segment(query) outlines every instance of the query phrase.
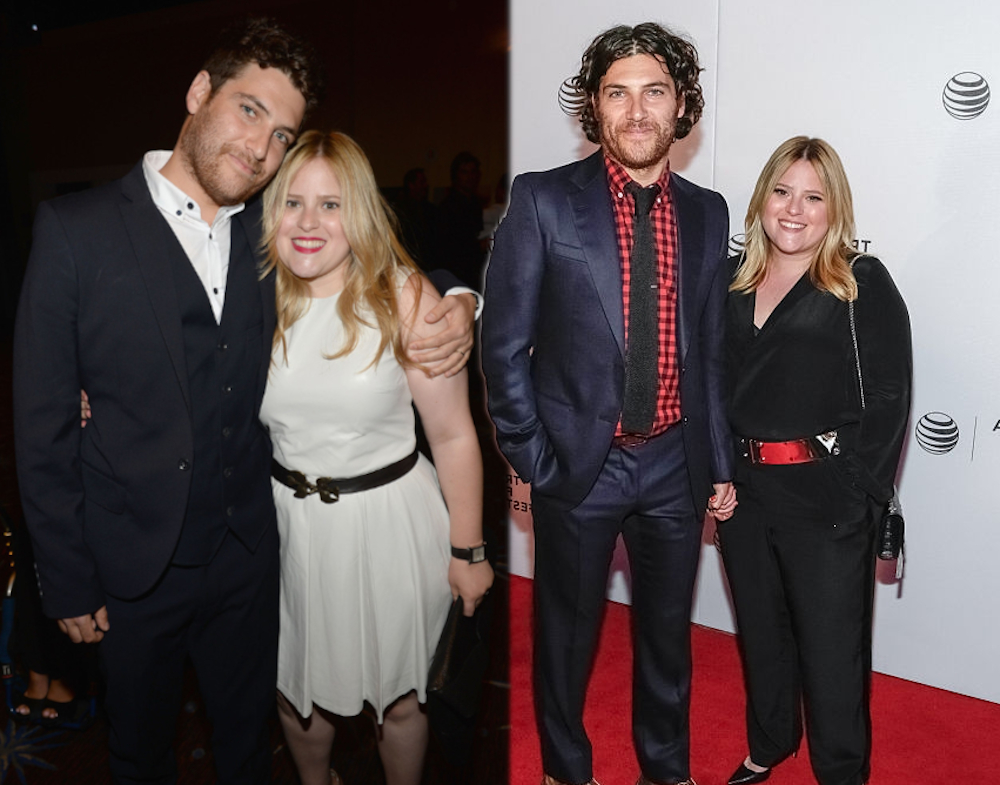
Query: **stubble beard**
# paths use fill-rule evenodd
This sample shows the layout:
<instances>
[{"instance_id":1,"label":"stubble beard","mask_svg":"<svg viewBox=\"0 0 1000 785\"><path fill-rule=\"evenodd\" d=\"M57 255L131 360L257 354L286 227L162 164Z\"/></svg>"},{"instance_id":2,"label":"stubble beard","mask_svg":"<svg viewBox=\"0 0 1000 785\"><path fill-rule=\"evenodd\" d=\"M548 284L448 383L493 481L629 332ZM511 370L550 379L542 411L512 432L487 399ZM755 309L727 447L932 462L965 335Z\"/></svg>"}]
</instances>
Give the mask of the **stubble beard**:
<instances>
[{"instance_id":1,"label":"stubble beard","mask_svg":"<svg viewBox=\"0 0 1000 785\"><path fill-rule=\"evenodd\" d=\"M186 168L213 202L220 206L230 206L244 202L256 193L264 184L261 179L261 167L259 163L249 159L230 145L219 143L213 133L206 113L205 120L201 120L198 114L194 115L191 123L180 142L180 147L185 155ZM230 154L235 155L255 172L252 177L240 178L223 159Z\"/></svg>"},{"instance_id":2,"label":"stubble beard","mask_svg":"<svg viewBox=\"0 0 1000 785\"><path fill-rule=\"evenodd\" d=\"M601 141L602 146L609 156L627 169L636 170L643 170L654 166L667 158L674 138L675 123L657 124L651 121L635 122L627 120L616 126L602 119L600 123ZM654 135L645 142L638 143L628 142L620 137L627 131L636 127L654 130Z\"/></svg>"}]
</instances>

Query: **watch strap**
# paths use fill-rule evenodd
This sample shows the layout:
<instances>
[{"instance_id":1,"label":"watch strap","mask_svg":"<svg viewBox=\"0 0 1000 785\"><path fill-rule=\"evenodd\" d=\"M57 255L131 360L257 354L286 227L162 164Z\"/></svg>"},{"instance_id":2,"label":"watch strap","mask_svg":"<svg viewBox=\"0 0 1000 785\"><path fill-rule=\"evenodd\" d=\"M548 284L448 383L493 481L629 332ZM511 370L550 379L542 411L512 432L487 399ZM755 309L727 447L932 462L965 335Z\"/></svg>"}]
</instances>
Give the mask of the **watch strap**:
<instances>
[{"instance_id":1,"label":"watch strap","mask_svg":"<svg viewBox=\"0 0 1000 785\"><path fill-rule=\"evenodd\" d=\"M451 554L453 558L465 560L472 564L478 563L486 560L486 555L485 548L486 544L485 542L480 545L470 548L458 548L451 545Z\"/></svg>"}]
</instances>

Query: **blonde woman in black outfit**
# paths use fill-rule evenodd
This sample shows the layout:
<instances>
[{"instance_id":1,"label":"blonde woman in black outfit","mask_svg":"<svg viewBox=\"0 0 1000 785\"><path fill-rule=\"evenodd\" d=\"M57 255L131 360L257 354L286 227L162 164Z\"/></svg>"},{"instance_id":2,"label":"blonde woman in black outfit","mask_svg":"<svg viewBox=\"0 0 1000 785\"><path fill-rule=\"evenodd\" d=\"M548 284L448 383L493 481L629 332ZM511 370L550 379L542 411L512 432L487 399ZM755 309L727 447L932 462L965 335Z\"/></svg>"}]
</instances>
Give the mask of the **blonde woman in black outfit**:
<instances>
[{"instance_id":1,"label":"blonde woman in black outfit","mask_svg":"<svg viewBox=\"0 0 1000 785\"><path fill-rule=\"evenodd\" d=\"M718 528L742 643L747 691L748 755L730 779L730 785L765 781L771 768L796 751L802 736L802 706L814 775L819 785L862 785L869 777L870 743L869 689L876 524L892 490L908 416L911 372L910 330L907 310L884 265L853 250L854 224L850 189L837 153L823 140L795 136L777 148L760 175L746 216L746 250L737 262L727 308L727 340L730 417L739 455L735 480L740 505ZM862 400L848 305L853 300L864 395Z\"/></svg>"}]
</instances>

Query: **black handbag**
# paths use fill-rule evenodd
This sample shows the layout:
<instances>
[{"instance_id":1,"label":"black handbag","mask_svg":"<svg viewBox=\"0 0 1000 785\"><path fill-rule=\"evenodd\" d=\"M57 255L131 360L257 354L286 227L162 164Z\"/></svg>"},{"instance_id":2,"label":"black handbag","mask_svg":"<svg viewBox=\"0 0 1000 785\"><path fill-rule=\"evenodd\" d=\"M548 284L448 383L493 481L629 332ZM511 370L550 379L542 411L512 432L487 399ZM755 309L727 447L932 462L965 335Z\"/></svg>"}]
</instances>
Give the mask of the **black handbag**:
<instances>
[{"instance_id":1,"label":"black handbag","mask_svg":"<svg viewBox=\"0 0 1000 785\"><path fill-rule=\"evenodd\" d=\"M898 559L902 553L904 536L904 520L897 490L894 488L893 496L888 503L884 514L881 520L878 535L878 555L880 559L887 560Z\"/></svg>"},{"instance_id":2,"label":"black handbag","mask_svg":"<svg viewBox=\"0 0 1000 785\"><path fill-rule=\"evenodd\" d=\"M474 737L474 721L479 705L483 682L489 663L489 631L492 614L492 597L487 593L471 618L463 615L463 599L455 600L450 609L430 666L427 687L427 708L429 723L447 758L454 766L464 766L470 761Z\"/></svg>"},{"instance_id":3,"label":"black handbag","mask_svg":"<svg viewBox=\"0 0 1000 785\"><path fill-rule=\"evenodd\" d=\"M904 519L897 488L894 486L892 496L882 513L879 523L877 538L877 556L883 560L897 560L896 579L902 576L904 557ZM861 408L865 410L865 396L854 312L854 301L848 301L848 308L851 333L859 387ZM857 255L850 263L853 270L854 264L861 255Z\"/></svg>"},{"instance_id":4,"label":"black handbag","mask_svg":"<svg viewBox=\"0 0 1000 785\"><path fill-rule=\"evenodd\" d=\"M428 695L433 695L467 718L473 717L477 711L483 678L489 661L488 634L490 607L488 594L470 618L463 614L463 601L460 597L453 602L430 666L427 689Z\"/></svg>"}]
</instances>

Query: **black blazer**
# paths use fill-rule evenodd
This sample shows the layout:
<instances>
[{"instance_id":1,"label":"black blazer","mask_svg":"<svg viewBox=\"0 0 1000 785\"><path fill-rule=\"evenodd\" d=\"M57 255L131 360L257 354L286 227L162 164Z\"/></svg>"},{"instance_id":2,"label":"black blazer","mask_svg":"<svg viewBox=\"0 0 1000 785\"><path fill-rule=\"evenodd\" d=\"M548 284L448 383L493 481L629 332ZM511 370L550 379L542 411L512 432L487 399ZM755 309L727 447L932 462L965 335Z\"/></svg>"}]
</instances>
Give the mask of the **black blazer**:
<instances>
[{"instance_id":1,"label":"black blazer","mask_svg":"<svg viewBox=\"0 0 1000 785\"><path fill-rule=\"evenodd\" d=\"M14 362L15 431L18 469L25 518L33 539L45 612L58 619L93 612L105 603L105 593L128 599L146 592L165 570L179 537L187 502L193 441L181 319L167 249L176 240L151 199L140 164L120 181L41 204L35 223L34 242L17 315ZM258 412L266 380L275 315L273 278L259 283L263 321L260 354L246 359L258 365L256 390L252 410ZM231 265L255 265L260 203L254 202L233 218ZM255 543L275 519L267 477L252 479L255 513L231 524L245 542ZM256 419L244 427L247 454L270 455L267 434ZM80 389L87 389L96 421L80 429Z\"/></svg>"},{"instance_id":2,"label":"black blazer","mask_svg":"<svg viewBox=\"0 0 1000 785\"><path fill-rule=\"evenodd\" d=\"M535 489L572 507L587 495L610 449L622 406L624 387L624 325L620 257L602 152L552 171L522 175L514 180L508 212L499 229L487 271L482 331L482 355L490 406L500 447L517 473ZM672 174L671 185L679 239L677 334L681 361L680 390L685 451L696 509L703 509L714 483L732 479L732 450L724 403L723 362L723 328L728 269L726 262L728 212L723 197Z\"/></svg>"}]
</instances>

